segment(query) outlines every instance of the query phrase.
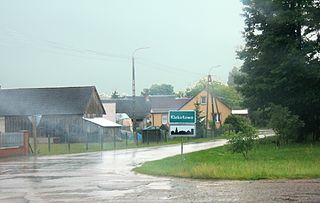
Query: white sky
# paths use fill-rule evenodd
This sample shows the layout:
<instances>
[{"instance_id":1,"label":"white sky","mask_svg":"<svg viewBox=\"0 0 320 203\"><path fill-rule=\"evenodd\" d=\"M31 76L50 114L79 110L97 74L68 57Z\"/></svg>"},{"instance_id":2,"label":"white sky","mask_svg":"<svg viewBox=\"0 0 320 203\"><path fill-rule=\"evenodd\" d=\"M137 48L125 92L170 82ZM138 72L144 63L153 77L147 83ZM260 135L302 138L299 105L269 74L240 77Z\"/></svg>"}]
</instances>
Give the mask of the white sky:
<instances>
[{"instance_id":1,"label":"white sky","mask_svg":"<svg viewBox=\"0 0 320 203\"><path fill-rule=\"evenodd\" d=\"M136 53L136 94L139 95L143 88L147 88L156 83L163 83L172 84L176 91L185 89L206 75L212 66L221 65L221 67L211 70L216 79L226 82L229 73L234 66L240 66L242 61L236 60L236 51L243 44L242 33L244 23L241 14L242 5L239 0L214 1L210 0L50 0L30 0L26 1L10 0L0 0L0 85L4 88L31 87L72 86L95 85L100 93L110 94L114 90L131 95L131 55L136 48L149 46L149 49L141 50Z\"/></svg>"}]
</instances>

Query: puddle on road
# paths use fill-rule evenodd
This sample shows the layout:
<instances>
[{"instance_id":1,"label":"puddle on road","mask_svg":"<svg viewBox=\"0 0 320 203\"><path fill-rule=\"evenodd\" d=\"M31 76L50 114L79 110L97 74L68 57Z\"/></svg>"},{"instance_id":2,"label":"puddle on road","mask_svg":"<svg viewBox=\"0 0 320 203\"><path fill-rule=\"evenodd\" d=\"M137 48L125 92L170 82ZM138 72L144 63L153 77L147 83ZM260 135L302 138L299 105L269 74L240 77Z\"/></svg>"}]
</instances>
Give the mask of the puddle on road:
<instances>
[{"instance_id":1,"label":"puddle on road","mask_svg":"<svg viewBox=\"0 0 320 203\"><path fill-rule=\"evenodd\" d=\"M128 195L138 196L148 191L149 191L149 193L155 190L168 191L173 188L171 186L171 181L165 180L167 181L156 181L158 182L150 181L142 181L133 180L129 181L109 181L105 183L100 183L98 186L99 190L90 193L89 196L94 197L95 200L104 199L121 198Z\"/></svg>"},{"instance_id":2,"label":"puddle on road","mask_svg":"<svg viewBox=\"0 0 320 203\"><path fill-rule=\"evenodd\" d=\"M161 181L159 182L153 182L149 184L145 187L147 187L147 189L158 190L170 190L172 188L171 185L171 181Z\"/></svg>"},{"instance_id":3,"label":"puddle on road","mask_svg":"<svg viewBox=\"0 0 320 203\"><path fill-rule=\"evenodd\" d=\"M108 181L107 183L99 184L97 187L102 190L107 191L123 191L135 188L141 186L147 185L151 182L131 181Z\"/></svg>"},{"instance_id":4,"label":"puddle on road","mask_svg":"<svg viewBox=\"0 0 320 203\"><path fill-rule=\"evenodd\" d=\"M111 199L117 197L122 197L126 195L127 194L133 193L135 192L134 189L128 189L120 190L114 189L116 190L101 190L92 192L88 194L89 196L94 197L95 200L103 199L103 200L107 199Z\"/></svg>"}]
</instances>

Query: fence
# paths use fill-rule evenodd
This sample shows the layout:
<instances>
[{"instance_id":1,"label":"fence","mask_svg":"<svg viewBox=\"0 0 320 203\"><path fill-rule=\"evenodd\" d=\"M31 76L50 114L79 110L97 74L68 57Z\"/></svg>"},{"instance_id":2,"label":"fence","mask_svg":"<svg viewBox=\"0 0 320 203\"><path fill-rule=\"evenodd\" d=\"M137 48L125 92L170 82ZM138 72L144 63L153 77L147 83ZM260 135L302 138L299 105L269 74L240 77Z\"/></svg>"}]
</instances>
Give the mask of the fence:
<instances>
[{"instance_id":1,"label":"fence","mask_svg":"<svg viewBox=\"0 0 320 203\"><path fill-rule=\"evenodd\" d=\"M136 146L135 140L131 132L121 132L120 129L115 129L96 131L90 130L84 133L78 133L71 131L60 134L54 132L50 134L48 133L43 133L42 129L37 129L36 146L32 135L29 139L30 149L33 154L43 155L58 154L74 153L87 152L107 150L122 149L131 148ZM141 143L141 137L140 140Z\"/></svg>"},{"instance_id":2,"label":"fence","mask_svg":"<svg viewBox=\"0 0 320 203\"><path fill-rule=\"evenodd\" d=\"M18 147L24 146L24 133L22 132L14 132L12 133L0 133L0 148Z\"/></svg>"},{"instance_id":3,"label":"fence","mask_svg":"<svg viewBox=\"0 0 320 203\"><path fill-rule=\"evenodd\" d=\"M28 155L28 151L29 147L28 141L29 133L27 132L13 132L11 133L0 133L0 157L16 156L21 155Z\"/></svg>"}]
</instances>

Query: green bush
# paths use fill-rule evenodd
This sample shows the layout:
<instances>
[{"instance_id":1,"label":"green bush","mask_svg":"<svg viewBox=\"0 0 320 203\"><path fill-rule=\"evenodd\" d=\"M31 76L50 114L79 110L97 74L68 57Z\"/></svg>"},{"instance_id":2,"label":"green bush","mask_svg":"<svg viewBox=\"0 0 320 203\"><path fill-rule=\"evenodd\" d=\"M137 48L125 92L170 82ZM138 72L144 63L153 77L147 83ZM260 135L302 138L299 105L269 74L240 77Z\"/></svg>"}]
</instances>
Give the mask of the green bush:
<instances>
[{"instance_id":1,"label":"green bush","mask_svg":"<svg viewBox=\"0 0 320 203\"><path fill-rule=\"evenodd\" d=\"M299 131L304 125L303 121L301 121L297 115L293 115L289 109L280 105L273 105L275 104L271 105L270 120L269 125L274 131L278 138L277 143L281 145L282 144L286 144L288 143L290 139L295 140L299 137L298 136Z\"/></svg>"},{"instance_id":2,"label":"green bush","mask_svg":"<svg viewBox=\"0 0 320 203\"><path fill-rule=\"evenodd\" d=\"M261 109L259 107L259 109L251 111L249 116L252 123L255 127L262 128L266 128L268 126L269 120L269 108Z\"/></svg>"},{"instance_id":3,"label":"green bush","mask_svg":"<svg viewBox=\"0 0 320 203\"><path fill-rule=\"evenodd\" d=\"M234 115L231 115L227 117L224 123L225 129L225 130L234 131L236 132L234 133L243 132L249 127L247 126L253 126L250 123L250 122L246 117Z\"/></svg>"},{"instance_id":4,"label":"green bush","mask_svg":"<svg viewBox=\"0 0 320 203\"><path fill-rule=\"evenodd\" d=\"M243 158L248 159L248 152L252 149L254 144L254 139L258 137L257 136L256 130L251 124L248 119L244 118L245 117L231 115L225 120L225 124L226 131L225 133L228 139L228 143L230 144L228 148L232 153L240 153L245 157Z\"/></svg>"}]
</instances>

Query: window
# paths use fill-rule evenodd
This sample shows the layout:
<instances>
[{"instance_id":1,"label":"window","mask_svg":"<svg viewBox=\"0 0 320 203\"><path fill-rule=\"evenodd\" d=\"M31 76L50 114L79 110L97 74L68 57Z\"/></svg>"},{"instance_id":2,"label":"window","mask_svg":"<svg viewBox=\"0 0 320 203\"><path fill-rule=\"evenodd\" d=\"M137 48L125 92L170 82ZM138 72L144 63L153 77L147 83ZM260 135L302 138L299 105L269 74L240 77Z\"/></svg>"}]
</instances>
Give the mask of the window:
<instances>
[{"instance_id":1,"label":"window","mask_svg":"<svg viewBox=\"0 0 320 203\"><path fill-rule=\"evenodd\" d=\"M216 113L215 112L214 117L215 122L220 122L221 120L221 115L219 112L218 114Z\"/></svg>"},{"instance_id":2,"label":"window","mask_svg":"<svg viewBox=\"0 0 320 203\"><path fill-rule=\"evenodd\" d=\"M206 104L207 102L207 97L205 96L201 96L200 103L201 104Z\"/></svg>"},{"instance_id":3,"label":"window","mask_svg":"<svg viewBox=\"0 0 320 203\"><path fill-rule=\"evenodd\" d=\"M168 122L168 114L162 114L162 124L167 124Z\"/></svg>"}]
</instances>

